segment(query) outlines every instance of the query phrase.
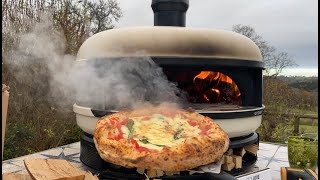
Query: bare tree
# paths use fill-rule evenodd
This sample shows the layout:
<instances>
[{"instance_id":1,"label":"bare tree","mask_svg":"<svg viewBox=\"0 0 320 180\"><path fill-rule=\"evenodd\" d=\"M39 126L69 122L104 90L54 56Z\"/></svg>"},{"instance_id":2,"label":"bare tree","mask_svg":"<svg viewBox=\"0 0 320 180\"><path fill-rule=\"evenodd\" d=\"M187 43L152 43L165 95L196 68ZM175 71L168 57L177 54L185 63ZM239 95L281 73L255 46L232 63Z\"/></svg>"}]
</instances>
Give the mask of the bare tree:
<instances>
[{"instance_id":1,"label":"bare tree","mask_svg":"<svg viewBox=\"0 0 320 180\"><path fill-rule=\"evenodd\" d=\"M64 58L65 54L76 54L81 44L92 34L115 27L114 23L120 19L122 14L117 0L6 0L2 0L2 82L10 86L10 94L8 114L9 120L6 127L10 129L6 134L4 158L12 158L73 142L79 141L80 134L80 130L76 124L75 117L70 102L66 102L59 96L53 98L51 91L50 82L51 78L49 71L47 62L56 61L60 61L56 64L67 64ZM59 108L59 101L66 105L68 109ZM30 53L36 49L40 56ZM42 47L38 42L49 41L51 42L44 42ZM58 58L51 56L56 54Z\"/></svg>"},{"instance_id":2,"label":"bare tree","mask_svg":"<svg viewBox=\"0 0 320 180\"><path fill-rule=\"evenodd\" d=\"M287 68L288 67L296 66L296 64L289 55L288 53L284 52L277 52L275 47L270 45L267 41L265 41L261 35L257 34L255 30L251 27L246 25L237 24L232 27L233 31L241 34L251 39L259 48L261 52L266 69L265 71L267 76L273 77L277 77L278 75L282 73L283 69Z\"/></svg>"},{"instance_id":3,"label":"bare tree","mask_svg":"<svg viewBox=\"0 0 320 180\"><path fill-rule=\"evenodd\" d=\"M72 1L58 0L54 4L50 5L50 9L52 12L55 22L62 28L66 38L68 45L67 49L67 53L76 53L82 42L86 39L91 35L105 30L111 29L115 27L113 23L114 21L118 21L122 16L122 13L119 4L116 0L100 0L92 1L87 0L81 1ZM60 1L62 3L56 3Z\"/></svg>"},{"instance_id":4,"label":"bare tree","mask_svg":"<svg viewBox=\"0 0 320 180\"><path fill-rule=\"evenodd\" d=\"M115 27L114 22L118 21L122 16L122 12L117 1L118 0L39 0L2 0L2 45L3 43L2 53L8 52L18 41L16 34L21 33L28 32L33 23L41 21L41 16L45 13L50 15L53 19L56 28L62 29L67 43L66 52L67 53L75 54L80 46L86 38L91 35L104 30L110 29Z\"/></svg>"}]
</instances>

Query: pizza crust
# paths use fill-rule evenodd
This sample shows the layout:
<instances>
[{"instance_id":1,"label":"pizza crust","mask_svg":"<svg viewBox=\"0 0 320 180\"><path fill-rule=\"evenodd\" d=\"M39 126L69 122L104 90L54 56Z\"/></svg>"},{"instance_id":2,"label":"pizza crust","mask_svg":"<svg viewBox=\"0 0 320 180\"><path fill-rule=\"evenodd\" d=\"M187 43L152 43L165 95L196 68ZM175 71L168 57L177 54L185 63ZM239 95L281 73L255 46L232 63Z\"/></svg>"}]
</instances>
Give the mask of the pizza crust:
<instances>
[{"instance_id":1,"label":"pizza crust","mask_svg":"<svg viewBox=\"0 0 320 180\"><path fill-rule=\"evenodd\" d=\"M128 168L136 168L153 169L165 171L182 171L192 169L202 165L205 165L210 163L219 161L224 153L226 152L229 146L229 139L226 133L211 119L196 113L177 110L162 108L153 108L136 110L117 113L103 117L98 121L94 135L94 142L99 154L103 160L115 164ZM131 143L129 139L111 140L107 137L108 132L115 132L115 127L104 125L104 123L113 117L124 117L147 116L154 114L154 113L165 114L182 114L186 117L196 119L200 123L209 123L212 127L207 131L209 135L203 135L188 137L181 144L170 147L165 146L163 149L156 152L152 152L144 151L140 152L136 150L135 146Z\"/></svg>"}]
</instances>

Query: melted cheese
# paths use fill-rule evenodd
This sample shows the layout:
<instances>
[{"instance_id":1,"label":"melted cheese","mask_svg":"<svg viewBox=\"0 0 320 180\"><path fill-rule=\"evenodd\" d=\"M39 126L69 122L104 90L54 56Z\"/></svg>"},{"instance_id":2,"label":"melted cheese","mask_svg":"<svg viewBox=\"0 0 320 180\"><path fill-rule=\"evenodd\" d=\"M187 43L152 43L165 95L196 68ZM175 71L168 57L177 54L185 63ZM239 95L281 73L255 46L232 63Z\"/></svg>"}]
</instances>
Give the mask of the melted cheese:
<instances>
[{"instance_id":1,"label":"melted cheese","mask_svg":"<svg viewBox=\"0 0 320 180\"><path fill-rule=\"evenodd\" d=\"M155 114L148 120L142 120L143 117L139 117L131 118L134 120L133 131L133 139L137 141L140 146L145 147L151 149L162 150L163 146L167 146L171 147L179 144L184 142L187 137L198 136L201 131L197 126L190 126L187 120L182 119L178 115L173 118L166 117L159 114ZM128 137L129 133L129 129L125 126L122 126L121 129L124 135L124 137ZM174 135L179 131L180 132L175 140ZM142 142L143 139L148 141L146 142Z\"/></svg>"},{"instance_id":2,"label":"melted cheese","mask_svg":"<svg viewBox=\"0 0 320 180\"><path fill-rule=\"evenodd\" d=\"M121 130L123 134L123 138L124 137L128 138L129 134L129 129L125 126L121 126Z\"/></svg>"}]
</instances>

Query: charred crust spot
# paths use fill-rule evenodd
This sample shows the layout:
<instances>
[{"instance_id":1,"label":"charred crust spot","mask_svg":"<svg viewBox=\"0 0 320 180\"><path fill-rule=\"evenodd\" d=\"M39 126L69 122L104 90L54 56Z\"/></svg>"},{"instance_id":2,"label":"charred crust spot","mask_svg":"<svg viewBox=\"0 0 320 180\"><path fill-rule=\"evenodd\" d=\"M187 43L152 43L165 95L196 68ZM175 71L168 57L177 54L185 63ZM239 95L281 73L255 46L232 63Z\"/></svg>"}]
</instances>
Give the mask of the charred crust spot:
<instances>
[{"instance_id":1,"label":"charred crust spot","mask_svg":"<svg viewBox=\"0 0 320 180\"><path fill-rule=\"evenodd\" d=\"M110 146L112 149L116 149L116 148L112 143Z\"/></svg>"},{"instance_id":2,"label":"charred crust spot","mask_svg":"<svg viewBox=\"0 0 320 180\"><path fill-rule=\"evenodd\" d=\"M165 156L164 161L168 161L168 157L166 157Z\"/></svg>"},{"instance_id":3,"label":"charred crust spot","mask_svg":"<svg viewBox=\"0 0 320 180\"><path fill-rule=\"evenodd\" d=\"M215 146L215 142L213 141L211 142L213 146Z\"/></svg>"}]
</instances>

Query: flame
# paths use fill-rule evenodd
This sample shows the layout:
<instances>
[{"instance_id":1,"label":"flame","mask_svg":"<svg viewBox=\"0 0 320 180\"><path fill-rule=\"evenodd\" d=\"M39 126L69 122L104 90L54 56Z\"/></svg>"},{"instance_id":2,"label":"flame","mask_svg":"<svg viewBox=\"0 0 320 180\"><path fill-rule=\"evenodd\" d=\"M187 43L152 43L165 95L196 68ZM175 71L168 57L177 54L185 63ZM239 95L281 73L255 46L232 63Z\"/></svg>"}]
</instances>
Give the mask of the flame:
<instances>
[{"instance_id":1,"label":"flame","mask_svg":"<svg viewBox=\"0 0 320 180\"><path fill-rule=\"evenodd\" d=\"M219 72L203 71L195 77L194 80L198 78L199 79L205 79L209 78L211 80L217 80L219 77L220 72Z\"/></svg>"},{"instance_id":2,"label":"flame","mask_svg":"<svg viewBox=\"0 0 320 180\"><path fill-rule=\"evenodd\" d=\"M238 100L240 99L240 95L241 95L239 88L231 78L219 72L207 71L201 71L199 74L194 77L193 81L196 87L201 94L202 94L203 98L206 102L217 101L221 101L221 98L226 99L231 99L230 101L234 100L232 99Z\"/></svg>"}]
</instances>

